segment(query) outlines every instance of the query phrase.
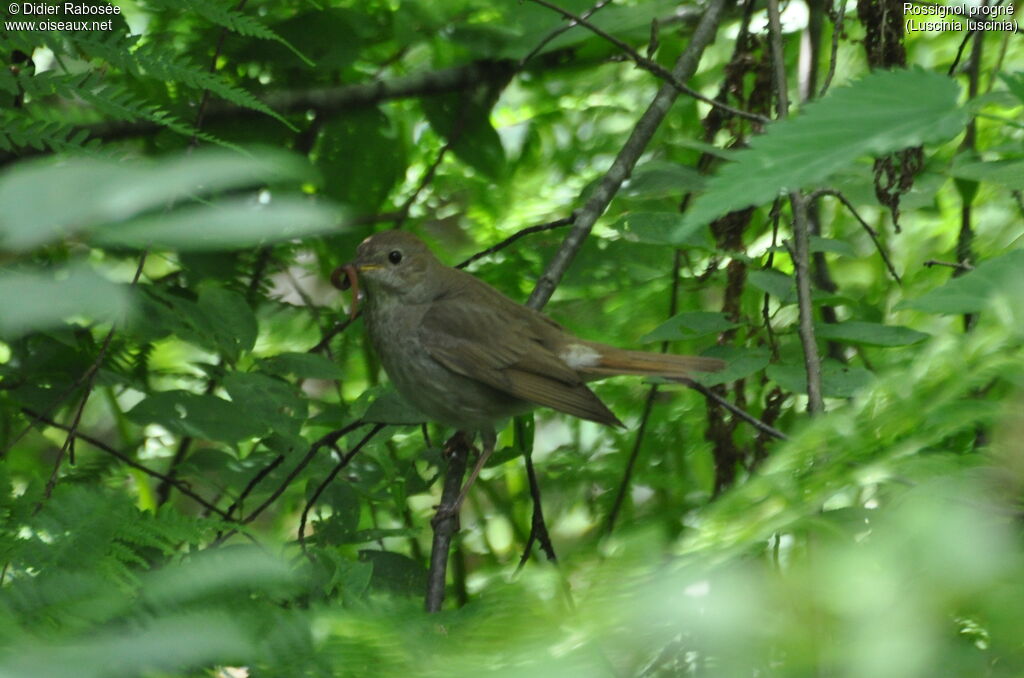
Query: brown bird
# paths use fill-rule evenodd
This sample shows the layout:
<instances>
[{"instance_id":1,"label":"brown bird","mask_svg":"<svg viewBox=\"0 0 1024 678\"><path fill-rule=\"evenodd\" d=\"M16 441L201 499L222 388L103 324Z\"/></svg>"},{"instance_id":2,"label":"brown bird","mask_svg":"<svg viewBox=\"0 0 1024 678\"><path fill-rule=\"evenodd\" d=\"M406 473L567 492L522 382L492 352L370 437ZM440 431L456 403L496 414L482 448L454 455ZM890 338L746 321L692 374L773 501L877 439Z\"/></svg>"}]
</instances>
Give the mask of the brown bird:
<instances>
[{"instance_id":1,"label":"brown bird","mask_svg":"<svg viewBox=\"0 0 1024 678\"><path fill-rule=\"evenodd\" d=\"M494 449L496 439L495 422L543 406L606 425L622 426L621 422L587 386L585 382L613 375L636 375L683 379L695 371L718 371L726 364L713 358L630 351L576 337L543 314L515 302L472 275L442 264L419 238L402 231L385 231L369 237L359 245L356 259L335 272L332 278L340 288L339 273L345 271L351 281L357 272L365 282L365 319L371 342L397 392L430 418L464 432L480 432L484 449L453 510L457 510L468 489Z\"/></svg>"}]
</instances>

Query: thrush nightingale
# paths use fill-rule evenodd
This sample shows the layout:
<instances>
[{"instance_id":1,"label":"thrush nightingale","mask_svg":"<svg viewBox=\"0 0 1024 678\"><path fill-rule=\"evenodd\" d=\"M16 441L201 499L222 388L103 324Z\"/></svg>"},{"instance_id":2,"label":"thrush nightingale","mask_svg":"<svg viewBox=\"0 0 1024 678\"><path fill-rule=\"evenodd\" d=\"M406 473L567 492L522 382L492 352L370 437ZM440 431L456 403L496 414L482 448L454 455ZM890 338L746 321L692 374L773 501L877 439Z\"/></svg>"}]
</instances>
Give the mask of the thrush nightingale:
<instances>
[{"instance_id":1,"label":"thrush nightingale","mask_svg":"<svg viewBox=\"0 0 1024 678\"><path fill-rule=\"evenodd\" d=\"M468 433L480 432L484 449L456 504L455 511L495 446L495 423L543 405L600 424L622 426L620 421L587 386L585 382L613 375L634 375L684 378L694 371L717 371L726 363L713 358L630 351L576 337L542 313L515 302L472 275L442 264L421 240L408 233L394 230L377 233L360 243L355 260L335 272L343 270L365 281L365 320L371 342L395 388L407 400L432 419Z\"/></svg>"}]
</instances>

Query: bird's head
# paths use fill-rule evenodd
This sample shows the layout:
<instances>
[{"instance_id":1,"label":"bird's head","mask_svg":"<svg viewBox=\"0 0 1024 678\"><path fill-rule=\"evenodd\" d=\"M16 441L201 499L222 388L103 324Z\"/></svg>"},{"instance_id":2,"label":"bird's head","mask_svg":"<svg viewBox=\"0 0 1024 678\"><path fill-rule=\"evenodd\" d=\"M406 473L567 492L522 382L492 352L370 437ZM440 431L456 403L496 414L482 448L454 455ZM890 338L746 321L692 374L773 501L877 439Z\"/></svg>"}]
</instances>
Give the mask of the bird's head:
<instances>
[{"instance_id":1,"label":"bird's head","mask_svg":"<svg viewBox=\"0 0 1024 678\"><path fill-rule=\"evenodd\" d=\"M333 278L337 287L347 288L348 279L339 279L339 272L353 270L365 284L369 303L386 303L390 301L399 301L403 303L422 303L436 298L441 276L439 272L444 267L423 242L413 235L402 231L392 230L375 234L364 240L357 249L357 256L351 263L337 270Z\"/></svg>"}]
</instances>

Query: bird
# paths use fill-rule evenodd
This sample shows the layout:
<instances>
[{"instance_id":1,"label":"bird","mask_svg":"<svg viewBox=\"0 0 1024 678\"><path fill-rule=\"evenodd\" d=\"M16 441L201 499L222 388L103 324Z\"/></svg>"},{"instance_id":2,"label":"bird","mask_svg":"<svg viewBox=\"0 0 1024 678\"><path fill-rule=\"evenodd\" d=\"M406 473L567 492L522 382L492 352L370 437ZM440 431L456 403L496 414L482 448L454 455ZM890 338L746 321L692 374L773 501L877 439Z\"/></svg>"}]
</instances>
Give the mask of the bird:
<instances>
[{"instance_id":1,"label":"bird","mask_svg":"<svg viewBox=\"0 0 1024 678\"><path fill-rule=\"evenodd\" d=\"M389 230L371 235L358 246L355 259L333 271L332 280L338 288L356 287L362 279L365 293L363 314L369 339L387 375L400 395L430 419L470 435L479 433L483 449L452 510L457 512L476 477L496 447L496 423L541 406L604 425L622 427L622 422L586 384L616 374L686 379L695 371L719 371L727 364L717 358L634 351L579 338L544 314L514 301L474 275L443 264L423 241L407 231Z\"/></svg>"}]
</instances>

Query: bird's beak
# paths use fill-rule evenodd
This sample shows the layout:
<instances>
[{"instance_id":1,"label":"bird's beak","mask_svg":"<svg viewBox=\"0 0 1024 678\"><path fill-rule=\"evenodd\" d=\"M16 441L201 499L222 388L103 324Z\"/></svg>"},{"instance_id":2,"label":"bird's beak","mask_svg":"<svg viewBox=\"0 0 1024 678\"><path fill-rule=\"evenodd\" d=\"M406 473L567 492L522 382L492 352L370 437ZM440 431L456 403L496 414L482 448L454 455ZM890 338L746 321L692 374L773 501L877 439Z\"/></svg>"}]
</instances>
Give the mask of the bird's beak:
<instances>
[{"instance_id":1,"label":"bird's beak","mask_svg":"<svg viewBox=\"0 0 1024 678\"><path fill-rule=\"evenodd\" d=\"M330 279L333 286L340 290L347 290L351 287L353 287L359 272L376 270L383 267L378 264L361 264L357 262L350 262L335 269L331 274Z\"/></svg>"}]
</instances>

